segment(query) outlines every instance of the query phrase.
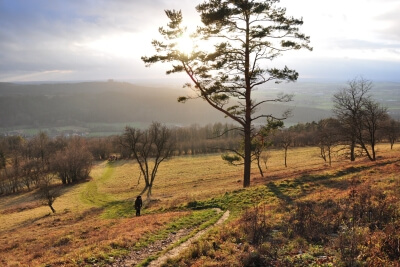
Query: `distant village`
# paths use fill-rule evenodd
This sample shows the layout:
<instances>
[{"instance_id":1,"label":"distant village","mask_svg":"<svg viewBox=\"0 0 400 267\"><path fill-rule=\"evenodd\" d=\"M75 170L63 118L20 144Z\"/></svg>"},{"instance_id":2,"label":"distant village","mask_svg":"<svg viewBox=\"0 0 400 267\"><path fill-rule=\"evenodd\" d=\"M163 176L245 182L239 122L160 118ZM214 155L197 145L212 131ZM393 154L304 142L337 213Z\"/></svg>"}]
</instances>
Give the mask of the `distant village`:
<instances>
[{"instance_id":1,"label":"distant village","mask_svg":"<svg viewBox=\"0 0 400 267\"><path fill-rule=\"evenodd\" d=\"M77 136L86 137L90 134L89 133L88 131L82 131L74 129L63 130L59 130L55 129L51 128L53 129L46 130L42 130L42 132L44 132L50 137L54 138L62 136L65 137L70 137ZM26 138L32 137L36 135L38 133L30 133L25 129L22 129L18 130L14 130L10 131L0 132L0 136L4 137L15 136L20 136Z\"/></svg>"}]
</instances>

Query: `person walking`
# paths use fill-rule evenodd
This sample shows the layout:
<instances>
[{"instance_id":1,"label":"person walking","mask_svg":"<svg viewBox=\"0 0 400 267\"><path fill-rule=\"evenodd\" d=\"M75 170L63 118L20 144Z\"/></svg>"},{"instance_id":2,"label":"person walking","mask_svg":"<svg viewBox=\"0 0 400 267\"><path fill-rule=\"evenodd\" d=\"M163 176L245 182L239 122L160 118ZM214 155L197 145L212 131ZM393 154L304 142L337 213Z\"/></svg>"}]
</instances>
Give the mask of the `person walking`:
<instances>
[{"instance_id":1,"label":"person walking","mask_svg":"<svg viewBox=\"0 0 400 267\"><path fill-rule=\"evenodd\" d=\"M140 216L140 212L142 205L142 199L140 195L138 196L137 197L135 201L135 204L136 216Z\"/></svg>"}]
</instances>

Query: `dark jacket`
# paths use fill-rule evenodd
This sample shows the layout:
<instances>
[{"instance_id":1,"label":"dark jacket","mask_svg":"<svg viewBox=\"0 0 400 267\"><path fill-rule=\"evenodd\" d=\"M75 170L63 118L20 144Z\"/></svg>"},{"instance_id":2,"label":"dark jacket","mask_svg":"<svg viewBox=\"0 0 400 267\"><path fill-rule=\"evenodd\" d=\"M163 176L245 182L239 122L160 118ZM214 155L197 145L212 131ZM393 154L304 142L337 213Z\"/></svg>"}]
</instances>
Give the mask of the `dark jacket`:
<instances>
[{"instance_id":1,"label":"dark jacket","mask_svg":"<svg viewBox=\"0 0 400 267\"><path fill-rule=\"evenodd\" d=\"M138 196L135 201L135 208L136 210L141 209L142 205L142 201L141 196Z\"/></svg>"}]
</instances>

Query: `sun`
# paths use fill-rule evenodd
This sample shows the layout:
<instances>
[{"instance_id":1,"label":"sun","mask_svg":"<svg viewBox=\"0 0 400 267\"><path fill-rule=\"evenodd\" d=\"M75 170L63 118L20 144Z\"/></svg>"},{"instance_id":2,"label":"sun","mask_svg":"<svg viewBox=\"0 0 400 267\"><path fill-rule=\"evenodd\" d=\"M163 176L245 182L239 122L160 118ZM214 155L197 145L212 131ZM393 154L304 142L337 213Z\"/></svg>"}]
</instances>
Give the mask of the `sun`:
<instances>
[{"instance_id":1,"label":"sun","mask_svg":"<svg viewBox=\"0 0 400 267\"><path fill-rule=\"evenodd\" d=\"M194 48L194 43L193 39L189 36L190 35L186 33L177 39L177 42L176 47L178 51L186 55L190 55L193 52Z\"/></svg>"}]
</instances>

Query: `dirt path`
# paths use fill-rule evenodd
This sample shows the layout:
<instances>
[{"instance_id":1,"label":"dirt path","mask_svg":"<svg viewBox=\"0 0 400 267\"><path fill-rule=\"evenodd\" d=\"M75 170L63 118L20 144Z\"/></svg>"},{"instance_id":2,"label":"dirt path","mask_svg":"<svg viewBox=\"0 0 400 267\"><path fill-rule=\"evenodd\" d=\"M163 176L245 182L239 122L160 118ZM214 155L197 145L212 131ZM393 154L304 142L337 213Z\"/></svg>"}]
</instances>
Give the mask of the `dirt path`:
<instances>
[{"instance_id":1,"label":"dirt path","mask_svg":"<svg viewBox=\"0 0 400 267\"><path fill-rule=\"evenodd\" d=\"M203 230L198 232L197 234L189 239L188 240L177 247L176 247L157 259L151 262L148 266L151 267L155 267L160 266L165 262L166 262L168 258L172 258L177 257L180 253L188 248L192 243L193 242L197 240L204 234L213 227L220 225L228 219L230 213L228 209L223 215L215 224L210 226Z\"/></svg>"},{"instance_id":2,"label":"dirt path","mask_svg":"<svg viewBox=\"0 0 400 267\"><path fill-rule=\"evenodd\" d=\"M177 242L181 239L189 234L194 229L182 229L175 233L172 233L165 239L157 241L145 248L141 250L137 251L133 251L128 255L122 258L117 259L114 263L108 266L117 267L123 267L134 266L149 257L163 251L173 244ZM229 215L229 211L226 211L216 223L210 226L205 229L198 232L197 234L178 246L172 249L160 257L151 262L148 266L151 267L157 267L164 263L168 258L172 258L177 256L183 251L189 247L194 241L198 239L209 230L213 227L220 225L228 219ZM218 209L218 212L222 212L222 211Z\"/></svg>"}]
</instances>

